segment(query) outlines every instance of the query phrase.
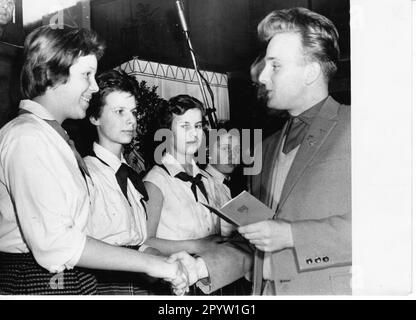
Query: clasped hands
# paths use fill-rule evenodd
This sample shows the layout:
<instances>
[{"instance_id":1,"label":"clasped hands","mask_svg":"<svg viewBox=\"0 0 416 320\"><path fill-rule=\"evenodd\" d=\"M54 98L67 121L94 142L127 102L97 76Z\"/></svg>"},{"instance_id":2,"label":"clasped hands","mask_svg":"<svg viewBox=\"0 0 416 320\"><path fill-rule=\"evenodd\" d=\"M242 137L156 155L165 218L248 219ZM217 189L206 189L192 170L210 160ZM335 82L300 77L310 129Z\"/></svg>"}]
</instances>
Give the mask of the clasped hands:
<instances>
[{"instance_id":1,"label":"clasped hands","mask_svg":"<svg viewBox=\"0 0 416 320\"><path fill-rule=\"evenodd\" d=\"M175 273L173 277L169 278L164 278L165 281L169 282L172 288L173 293L176 295L183 295L187 292L189 291L189 275L187 270L181 260L172 258L172 256L166 259L167 262L175 266ZM185 251L177 253L178 254L184 254L188 255Z\"/></svg>"},{"instance_id":2,"label":"clasped hands","mask_svg":"<svg viewBox=\"0 0 416 320\"><path fill-rule=\"evenodd\" d=\"M208 272L205 263L202 259L198 257L196 258L184 251L183 251L172 254L167 261L171 263L177 263L179 267L176 279L164 279L171 283L172 290L175 295L183 295L187 292L189 292L189 287L195 283L200 279L208 277Z\"/></svg>"},{"instance_id":3,"label":"clasped hands","mask_svg":"<svg viewBox=\"0 0 416 320\"><path fill-rule=\"evenodd\" d=\"M258 249L262 251L269 252L275 251L294 246L292 233L291 224L282 220L267 220L244 226L238 228L238 232ZM189 287L199 280L209 276L207 268L204 261L200 257L194 258L186 252L182 251L174 254L168 258L168 262L173 263L178 263L179 267L178 269L181 274L177 281L170 281L172 286L173 292L177 295L182 295L189 291Z\"/></svg>"}]
</instances>

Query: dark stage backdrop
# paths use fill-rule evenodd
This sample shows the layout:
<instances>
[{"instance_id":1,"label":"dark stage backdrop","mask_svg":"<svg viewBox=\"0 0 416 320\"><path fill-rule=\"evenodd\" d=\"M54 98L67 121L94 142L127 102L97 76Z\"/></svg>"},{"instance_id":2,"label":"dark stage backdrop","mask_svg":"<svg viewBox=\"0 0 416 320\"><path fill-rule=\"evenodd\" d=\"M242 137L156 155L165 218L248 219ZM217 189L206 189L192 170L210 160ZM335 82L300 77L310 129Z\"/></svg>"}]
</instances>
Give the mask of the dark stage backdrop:
<instances>
[{"instance_id":1,"label":"dark stage backdrop","mask_svg":"<svg viewBox=\"0 0 416 320\"><path fill-rule=\"evenodd\" d=\"M272 10L299 6L306 7L325 15L334 22L340 34L341 59L337 76L332 82L330 87L332 95L341 102L350 104L350 58L349 0L184 0L184 10L189 26L191 39L201 68L212 71L227 73L229 78L229 90L231 118L237 126L247 128L262 128L266 136L278 129L284 120L279 113L268 109L257 100L255 87L251 83L249 67L262 48L257 40L256 27L260 20ZM107 52L100 64L104 70L136 57L142 59L192 68L192 63L178 19L174 0L92 0L91 5L91 26L106 39L108 46Z\"/></svg>"},{"instance_id":2,"label":"dark stage backdrop","mask_svg":"<svg viewBox=\"0 0 416 320\"><path fill-rule=\"evenodd\" d=\"M266 108L256 97L256 88L252 85L249 70L251 64L262 48L256 37L256 27L260 20L272 10L299 6L306 7L325 15L335 23L340 34L341 59L338 72L330 86L331 94L342 103L350 103L350 41L349 18L349 0L184 0L184 13L188 22L191 37L200 67L206 70L227 73L229 80L230 116L237 126L243 128L263 128L265 137L277 129L284 120L279 113ZM140 59L192 68L192 64L176 11L175 0L92 0L88 2L90 10L84 10L85 5L78 4L65 10L65 21L94 29L106 40L108 49L99 65L101 70L112 68L136 56ZM25 27L26 33L42 23L47 17L40 17L39 21ZM11 72L9 68L9 77L19 72ZM1 56L0 63L5 63Z\"/></svg>"}]
</instances>

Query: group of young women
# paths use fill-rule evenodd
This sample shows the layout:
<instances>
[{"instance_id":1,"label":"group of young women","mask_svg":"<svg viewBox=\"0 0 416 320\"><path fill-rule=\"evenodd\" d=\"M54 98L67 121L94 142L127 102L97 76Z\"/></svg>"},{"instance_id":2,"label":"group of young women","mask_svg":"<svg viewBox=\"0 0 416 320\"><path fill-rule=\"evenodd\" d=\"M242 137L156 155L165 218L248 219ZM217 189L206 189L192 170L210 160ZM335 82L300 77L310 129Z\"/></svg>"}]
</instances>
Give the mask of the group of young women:
<instances>
[{"instance_id":1,"label":"group of young women","mask_svg":"<svg viewBox=\"0 0 416 320\"><path fill-rule=\"evenodd\" d=\"M21 88L24 98L21 102L19 116L0 129L0 294L171 294L183 294L189 290L186 269L178 262L167 258L180 250L194 255L212 248L218 243L226 240L221 235L222 222L202 204L213 203L212 185L215 181L198 167L193 156L202 143L204 110L203 105L195 98L185 95L174 96L160 108L160 127L171 130L173 138L160 163L155 165L142 180L123 158L123 145L128 144L136 134L137 118L137 95L138 85L135 79L122 72L112 70L101 74L96 78L97 62L104 53L104 45L93 31L67 28L59 29L43 26L32 32L25 40L24 64L21 75ZM81 119L86 117L96 129L97 138L92 147L92 155L82 159L61 124L65 119Z\"/></svg>"}]
</instances>

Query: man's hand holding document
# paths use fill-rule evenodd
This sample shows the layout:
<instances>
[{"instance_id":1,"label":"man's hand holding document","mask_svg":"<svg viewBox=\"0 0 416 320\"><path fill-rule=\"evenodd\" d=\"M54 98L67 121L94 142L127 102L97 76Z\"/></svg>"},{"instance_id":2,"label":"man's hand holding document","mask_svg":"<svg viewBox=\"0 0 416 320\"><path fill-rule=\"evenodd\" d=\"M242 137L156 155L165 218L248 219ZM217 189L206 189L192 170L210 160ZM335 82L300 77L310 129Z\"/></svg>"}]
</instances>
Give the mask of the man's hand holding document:
<instances>
[{"instance_id":1,"label":"man's hand holding document","mask_svg":"<svg viewBox=\"0 0 416 320\"><path fill-rule=\"evenodd\" d=\"M243 226L257 222L266 220L270 219L274 216L274 212L268 207L256 198L246 191L240 192L240 194L223 205L221 208L217 209L205 204L204 205L210 210L221 218L237 227Z\"/></svg>"},{"instance_id":2,"label":"man's hand holding document","mask_svg":"<svg viewBox=\"0 0 416 320\"><path fill-rule=\"evenodd\" d=\"M293 240L291 226L287 221L276 219L272 219L275 212L249 193L244 191L225 204L220 209L216 209L204 204L208 208L213 212L226 221L236 226L239 233L260 251L270 252L290 247L293 247Z\"/></svg>"}]
</instances>

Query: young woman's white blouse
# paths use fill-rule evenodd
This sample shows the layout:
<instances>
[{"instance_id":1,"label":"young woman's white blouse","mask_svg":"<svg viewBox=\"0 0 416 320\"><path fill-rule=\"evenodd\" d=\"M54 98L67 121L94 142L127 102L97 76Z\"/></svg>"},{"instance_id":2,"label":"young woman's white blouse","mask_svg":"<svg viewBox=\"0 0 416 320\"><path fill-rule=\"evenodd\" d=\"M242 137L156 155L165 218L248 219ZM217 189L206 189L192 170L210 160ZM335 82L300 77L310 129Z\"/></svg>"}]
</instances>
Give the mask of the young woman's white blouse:
<instances>
[{"instance_id":1,"label":"young woman's white blouse","mask_svg":"<svg viewBox=\"0 0 416 320\"><path fill-rule=\"evenodd\" d=\"M19 107L31 112L21 115L10 122L0 131L0 252L23 253L31 251L38 264L51 272L58 272L72 268L78 263L86 242L86 227L90 209L90 202L87 185L80 171L75 157L67 142L46 122L41 119L54 120L51 114L39 104L30 100L23 100Z\"/></svg>"},{"instance_id":2,"label":"young woman's white blouse","mask_svg":"<svg viewBox=\"0 0 416 320\"><path fill-rule=\"evenodd\" d=\"M150 182L160 189L163 196L163 204L159 224L157 230L156 237L171 240L186 240L202 238L214 234L220 234L218 217L200 203L208 204L208 202L197 187L198 202L195 201L195 197L191 190L191 183L182 181L174 176L184 170L180 163L170 154L166 153L161 160L169 173L161 167L156 164L145 177L144 181ZM201 171L193 161L193 176L196 176ZM201 178L206 180L206 177Z\"/></svg>"}]
</instances>

